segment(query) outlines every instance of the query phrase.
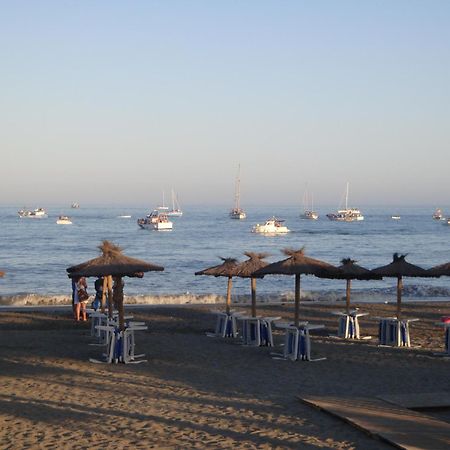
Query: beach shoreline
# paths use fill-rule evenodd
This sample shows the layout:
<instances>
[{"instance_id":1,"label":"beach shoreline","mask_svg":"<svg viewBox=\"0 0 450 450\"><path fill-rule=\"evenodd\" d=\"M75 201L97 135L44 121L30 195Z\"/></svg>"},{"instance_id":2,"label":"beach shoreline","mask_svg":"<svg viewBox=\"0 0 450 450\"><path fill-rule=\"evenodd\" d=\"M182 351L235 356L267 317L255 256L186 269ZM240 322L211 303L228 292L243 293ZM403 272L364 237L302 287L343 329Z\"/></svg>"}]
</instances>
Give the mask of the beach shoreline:
<instances>
[{"instance_id":1,"label":"beach shoreline","mask_svg":"<svg viewBox=\"0 0 450 450\"><path fill-rule=\"evenodd\" d=\"M381 449L390 447L341 421L299 402L297 397L307 395L337 395L375 397L384 394L404 394L420 392L449 392L448 381L449 359L433 356L435 352L443 352L443 329L435 324L450 311L450 302L404 304L404 316L420 318L411 327L412 349L379 347L377 343L377 316L390 316L395 310L395 304L354 304L371 315L361 318L361 333L374 336L369 341L345 341L330 337L337 330L337 317L330 313L345 306L303 302L300 308L301 319L325 325L325 329L312 334L312 356L327 358L319 362L281 361L272 359L269 353L279 351L284 336L280 330L274 331L275 348L243 346L232 340L210 339L205 333L214 329L215 318L210 305L164 305L126 306L126 310L137 320L147 322L149 329L137 335L137 351L145 353L147 362L136 365L111 365L90 363L89 358L100 358L102 347L91 346L90 324L73 322L69 307L46 309L42 308L0 312L0 330L4 344L0 348L0 379L3 387L0 397L0 447L5 449L50 447L91 449L110 448L286 448ZM292 320L293 304L258 306L258 314ZM236 305L236 311L249 312L249 307ZM443 413L439 420L449 420Z\"/></svg>"}]
</instances>

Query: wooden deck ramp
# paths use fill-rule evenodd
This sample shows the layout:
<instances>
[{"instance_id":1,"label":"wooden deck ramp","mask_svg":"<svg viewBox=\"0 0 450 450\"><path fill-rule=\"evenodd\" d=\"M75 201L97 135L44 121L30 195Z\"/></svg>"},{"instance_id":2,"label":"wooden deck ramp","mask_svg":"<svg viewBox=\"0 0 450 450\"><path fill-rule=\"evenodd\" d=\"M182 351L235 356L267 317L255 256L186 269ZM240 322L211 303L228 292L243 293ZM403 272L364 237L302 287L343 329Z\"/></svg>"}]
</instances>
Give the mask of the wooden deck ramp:
<instances>
[{"instance_id":1,"label":"wooden deck ramp","mask_svg":"<svg viewBox=\"0 0 450 450\"><path fill-rule=\"evenodd\" d=\"M398 448L412 450L421 449L446 450L450 449L450 424L400 406L388 403L380 399L374 398L361 398L326 396L308 396L299 398L305 403L311 405L329 413L345 421L375 437L379 438Z\"/></svg>"}]
</instances>

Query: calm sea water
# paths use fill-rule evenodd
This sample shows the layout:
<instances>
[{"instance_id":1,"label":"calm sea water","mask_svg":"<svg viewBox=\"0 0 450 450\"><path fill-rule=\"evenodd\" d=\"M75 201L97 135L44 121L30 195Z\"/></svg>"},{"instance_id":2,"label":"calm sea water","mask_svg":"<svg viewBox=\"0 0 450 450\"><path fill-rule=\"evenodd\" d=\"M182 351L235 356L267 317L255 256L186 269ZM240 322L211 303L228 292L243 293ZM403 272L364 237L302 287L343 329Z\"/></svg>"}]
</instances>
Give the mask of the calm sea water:
<instances>
[{"instance_id":1,"label":"calm sea water","mask_svg":"<svg viewBox=\"0 0 450 450\"><path fill-rule=\"evenodd\" d=\"M98 256L97 247L105 238L121 246L126 254L165 266L165 272L149 273L142 279L128 279L126 285L127 294L223 294L226 286L226 279L194 275L195 271L220 263L219 256L245 259L243 251L269 252L269 262L283 259L282 249L287 247L298 248L305 246L307 255L336 264L344 257L352 257L365 267L372 268L391 262L393 252L408 253L408 261L426 268L449 261L449 246L450 226L431 218L433 210L429 208L362 208L366 221L347 223L330 222L324 215L336 208L317 208L321 216L318 221L300 220L300 207L247 207L247 220L229 220L226 208L210 207L184 207L184 217L173 218L174 230L166 232L141 230L135 221L149 212L146 208L105 208L83 207L79 209L61 208L48 208L49 218L40 220L20 219L17 215L18 208L2 207L0 211L1 246L0 269L8 272L0 282L0 296L33 293L41 295L52 295L70 293L70 284L65 271L67 267ZM447 278L435 279L412 279L404 281L412 296L449 295ZM251 233L251 226L273 215L283 218L292 232L286 235L272 237ZM293 291L293 278L284 276L268 276L257 284L259 293L274 294ZM344 282L303 277L302 288L307 291L344 291ZM392 290L396 280L387 279L376 282L354 282L354 288L368 290ZM248 280L236 280L233 293L248 294ZM72 217L73 225L63 226L55 224L57 216L64 213ZM391 220L391 214L401 214L401 220ZM117 217L126 214L132 215L131 220Z\"/></svg>"}]
</instances>

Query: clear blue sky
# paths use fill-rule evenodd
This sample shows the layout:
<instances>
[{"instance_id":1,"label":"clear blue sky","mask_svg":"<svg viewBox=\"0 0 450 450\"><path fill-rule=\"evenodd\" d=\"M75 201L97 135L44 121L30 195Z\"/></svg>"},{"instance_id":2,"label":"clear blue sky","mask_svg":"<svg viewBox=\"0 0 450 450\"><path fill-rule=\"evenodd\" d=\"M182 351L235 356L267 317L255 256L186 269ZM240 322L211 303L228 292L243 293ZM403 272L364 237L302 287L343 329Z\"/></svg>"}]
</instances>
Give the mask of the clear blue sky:
<instances>
[{"instance_id":1,"label":"clear blue sky","mask_svg":"<svg viewBox=\"0 0 450 450\"><path fill-rule=\"evenodd\" d=\"M169 1L0 1L0 141L1 155L0 203L34 206L69 202L154 205L161 200L161 191L175 187L184 204L232 204L237 163L241 163L241 204L300 204L307 182L318 204L338 204L347 180L351 183L351 197L353 205L408 204L450 205L450 2L446 0L326 1Z\"/></svg>"}]
</instances>

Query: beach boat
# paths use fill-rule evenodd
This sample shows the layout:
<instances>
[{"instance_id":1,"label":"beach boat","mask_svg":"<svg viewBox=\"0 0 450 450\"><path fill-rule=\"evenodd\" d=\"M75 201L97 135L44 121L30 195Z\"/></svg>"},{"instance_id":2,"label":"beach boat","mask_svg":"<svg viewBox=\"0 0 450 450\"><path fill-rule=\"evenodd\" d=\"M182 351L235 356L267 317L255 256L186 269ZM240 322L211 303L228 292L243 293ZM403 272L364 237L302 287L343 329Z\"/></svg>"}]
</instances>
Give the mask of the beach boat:
<instances>
[{"instance_id":1,"label":"beach boat","mask_svg":"<svg viewBox=\"0 0 450 450\"><path fill-rule=\"evenodd\" d=\"M347 181L345 196L345 209L340 209L336 212L327 214L327 218L332 221L340 221L347 222L360 221L364 220L364 217L359 209L355 208L348 208L348 200L349 184Z\"/></svg>"},{"instance_id":2,"label":"beach boat","mask_svg":"<svg viewBox=\"0 0 450 450\"><path fill-rule=\"evenodd\" d=\"M252 228L252 232L257 233L277 234L281 234L290 232L290 230L283 224L284 220L278 219L274 217L269 219L263 224L257 224Z\"/></svg>"},{"instance_id":3,"label":"beach boat","mask_svg":"<svg viewBox=\"0 0 450 450\"><path fill-rule=\"evenodd\" d=\"M244 210L240 207L240 164L238 167L238 173L236 178L235 189L235 204L233 208L231 210L229 214L230 218L234 219L238 219L238 220L246 218L246 214Z\"/></svg>"},{"instance_id":4,"label":"beach boat","mask_svg":"<svg viewBox=\"0 0 450 450\"><path fill-rule=\"evenodd\" d=\"M306 188L304 193L303 200L303 211L300 215L301 220L302 219L311 220L316 220L320 217L318 213L314 211L313 204L313 197L311 193L311 196Z\"/></svg>"},{"instance_id":5,"label":"beach boat","mask_svg":"<svg viewBox=\"0 0 450 450\"><path fill-rule=\"evenodd\" d=\"M445 220L445 218L443 216L442 210L439 208L437 208L434 212L432 216L433 219L436 220Z\"/></svg>"},{"instance_id":6,"label":"beach boat","mask_svg":"<svg viewBox=\"0 0 450 450\"><path fill-rule=\"evenodd\" d=\"M30 210L22 209L18 211L18 214L20 218L29 218L38 219L47 218L48 216L47 211L42 208L37 208L33 210Z\"/></svg>"},{"instance_id":7,"label":"beach boat","mask_svg":"<svg viewBox=\"0 0 450 450\"><path fill-rule=\"evenodd\" d=\"M68 225L72 224L70 217L64 215L60 215L57 220L56 223L56 224L61 225Z\"/></svg>"},{"instance_id":8,"label":"beach boat","mask_svg":"<svg viewBox=\"0 0 450 450\"><path fill-rule=\"evenodd\" d=\"M173 189L172 190L172 209L167 212L167 216L172 217L180 217L184 214L183 213L181 209L176 195Z\"/></svg>"}]
</instances>

